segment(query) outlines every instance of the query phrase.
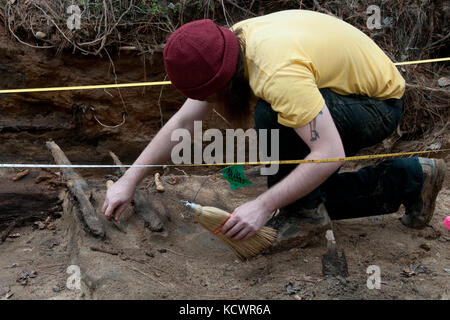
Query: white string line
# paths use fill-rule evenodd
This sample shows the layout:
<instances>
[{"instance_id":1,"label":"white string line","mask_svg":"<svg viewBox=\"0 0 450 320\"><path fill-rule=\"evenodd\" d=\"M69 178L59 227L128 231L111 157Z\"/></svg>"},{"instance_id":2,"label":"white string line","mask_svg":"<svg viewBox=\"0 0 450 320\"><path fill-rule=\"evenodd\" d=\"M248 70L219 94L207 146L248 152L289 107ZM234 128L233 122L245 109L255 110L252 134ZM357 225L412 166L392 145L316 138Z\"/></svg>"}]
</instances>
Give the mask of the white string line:
<instances>
[{"instance_id":1,"label":"white string line","mask_svg":"<svg viewBox=\"0 0 450 320\"><path fill-rule=\"evenodd\" d=\"M450 149L440 149L438 150L429 150L399 153L368 155L355 156L340 158L318 159L287 160L272 160L266 161L244 162L214 163L204 163L182 164L147 164L115 165L100 165L96 164L92 165L82 164L18 164L14 163L4 164L0 164L0 168L119 168L123 167L128 168L135 167L139 168L162 167L182 167L205 166L220 166L243 165L261 165L284 164L318 163L324 163L348 161L363 160L371 159L390 158L402 156L407 156L429 153L436 153L450 151Z\"/></svg>"}]
</instances>

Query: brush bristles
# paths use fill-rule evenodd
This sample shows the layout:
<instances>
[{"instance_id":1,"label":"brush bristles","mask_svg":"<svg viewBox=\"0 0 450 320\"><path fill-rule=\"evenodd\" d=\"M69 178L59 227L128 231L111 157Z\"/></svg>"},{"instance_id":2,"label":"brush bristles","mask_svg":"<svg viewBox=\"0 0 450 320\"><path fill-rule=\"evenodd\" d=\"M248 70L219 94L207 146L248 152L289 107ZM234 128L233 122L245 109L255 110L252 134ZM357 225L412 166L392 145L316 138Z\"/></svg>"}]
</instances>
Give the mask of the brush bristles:
<instances>
[{"instance_id":1,"label":"brush bristles","mask_svg":"<svg viewBox=\"0 0 450 320\"><path fill-rule=\"evenodd\" d=\"M220 209L212 207L202 207L201 213L198 218L201 225L206 229L214 234L233 251L240 260L243 261L247 260L259 254L265 250L271 247L277 238L277 230L263 226L255 235L248 239L244 240L234 240L226 236L221 232L221 228L230 215L226 212Z\"/></svg>"}]
</instances>

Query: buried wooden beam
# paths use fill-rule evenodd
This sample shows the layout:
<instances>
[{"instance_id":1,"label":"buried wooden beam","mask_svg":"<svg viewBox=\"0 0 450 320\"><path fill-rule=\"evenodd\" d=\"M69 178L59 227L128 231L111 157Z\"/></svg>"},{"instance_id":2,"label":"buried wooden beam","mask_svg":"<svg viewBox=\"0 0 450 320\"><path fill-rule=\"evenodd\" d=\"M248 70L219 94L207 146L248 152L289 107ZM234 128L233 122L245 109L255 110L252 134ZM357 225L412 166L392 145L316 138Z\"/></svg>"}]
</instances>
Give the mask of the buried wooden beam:
<instances>
[{"instance_id":1,"label":"buried wooden beam","mask_svg":"<svg viewBox=\"0 0 450 320\"><path fill-rule=\"evenodd\" d=\"M134 202L134 209L136 214L144 220L146 226L152 231L159 232L163 231L164 227L162 222L155 210L154 210L142 191L138 189L135 191ZM113 160L116 165L123 165L119 159L114 153L110 151L109 153ZM121 175L123 175L126 170L122 167L119 168Z\"/></svg>"},{"instance_id":2,"label":"buried wooden beam","mask_svg":"<svg viewBox=\"0 0 450 320\"><path fill-rule=\"evenodd\" d=\"M9 225L13 222L16 222L16 225L26 224L40 220L44 220L48 216L62 211L60 204L59 190L51 189L45 184L37 184L34 179L38 176L38 171L32 171L29 175L19 180L14 181L11 176L0 176L0 230L4 229L5 226Z\"/></svg>"},{"instance_id":3,"label":"buried wooden beam","mask_svg":"<svg viewBox=\"0 0 450 320\"><path fill-rule=\"evenodd\" d=\"M105 232L104 227L101 221L98 217L95 210L90 201L90 197L91 193L87 184L83 177L72 168L61 168L63 173L63 177L66 181L69 190L79 204L78 211L78 215L82 224L86 231L96 237L103 238L105 237ZM64 153L56 143L52 141L47 141L46 145L51 152L56 163L62 165L70 165L70 162Z\"/></svg>"}]
</instances>

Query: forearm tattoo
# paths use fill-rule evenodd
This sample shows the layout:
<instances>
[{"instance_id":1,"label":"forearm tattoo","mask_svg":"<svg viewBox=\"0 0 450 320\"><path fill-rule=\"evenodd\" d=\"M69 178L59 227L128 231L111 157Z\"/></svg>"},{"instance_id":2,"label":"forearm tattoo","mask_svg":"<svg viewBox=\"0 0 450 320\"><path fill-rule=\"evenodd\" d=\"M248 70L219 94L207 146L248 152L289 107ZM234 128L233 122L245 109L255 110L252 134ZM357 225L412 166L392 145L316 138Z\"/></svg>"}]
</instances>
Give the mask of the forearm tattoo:
<instances>
[{"instance_id":1,"label":"forearm tattoo","mask_svg":"<svg viewBox=\"0 0 450 320\"><path fill-rule=\"evenodd\" d=\"M317 117L316 116L309 124L311 137L310 141L312 141L312 142L317 140L320 139L319 133L316 129L316 121ZM321 112L320 110L319 115L323 114L322 110Z\"/></svg>"}]
</instances>

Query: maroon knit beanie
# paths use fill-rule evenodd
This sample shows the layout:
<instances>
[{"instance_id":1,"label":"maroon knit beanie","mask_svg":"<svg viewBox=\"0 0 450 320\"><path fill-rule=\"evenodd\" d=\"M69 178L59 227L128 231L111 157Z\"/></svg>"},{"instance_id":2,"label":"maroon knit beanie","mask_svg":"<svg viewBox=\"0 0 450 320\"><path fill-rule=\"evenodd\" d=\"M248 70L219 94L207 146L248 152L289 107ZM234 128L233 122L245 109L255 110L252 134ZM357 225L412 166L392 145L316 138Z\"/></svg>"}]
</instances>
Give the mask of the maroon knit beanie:
<instances>
[{"instance_id":1,"label":"maroon knit beanie","mask_svg":"<svg viewBox=\"0 0 450 320\"><path fill-rule=\"evenodd\" d=\"M164 62L167 74L173 85L182 93L187 97L198 100L204 100L209 96L213 94L226 85L230 80L235 72L238 56L238 42L237 38L231 30L217 25L209 19L205 19L188 23L177 29L169 38L164 49Z\"/></svg>"}]
</instances>

